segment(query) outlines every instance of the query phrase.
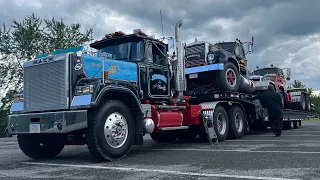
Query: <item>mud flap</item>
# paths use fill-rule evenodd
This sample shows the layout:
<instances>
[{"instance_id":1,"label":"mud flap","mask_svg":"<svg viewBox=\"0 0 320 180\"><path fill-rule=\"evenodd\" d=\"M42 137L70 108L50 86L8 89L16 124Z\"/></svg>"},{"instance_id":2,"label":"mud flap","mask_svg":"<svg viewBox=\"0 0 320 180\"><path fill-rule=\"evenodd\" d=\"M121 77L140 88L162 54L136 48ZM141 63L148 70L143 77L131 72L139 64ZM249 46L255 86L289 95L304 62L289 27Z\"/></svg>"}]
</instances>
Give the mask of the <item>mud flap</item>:
<instances>
[{"instance_id":1,"label":"mud flap","mask_svg":"<svg viewBox=\"0 0 320 180\"><path fill-rule=\"evenodd\" d=\"M211 140L215 139L215 143L218 143L218 140L215 130L213 123L213 116L209 116L209 115L203 113L203 111L201 111L199 115L202 121L201 121L204 126L207 136L208 139L211 144L213 144L213 141Z\"/></svg>"}]
</instances>

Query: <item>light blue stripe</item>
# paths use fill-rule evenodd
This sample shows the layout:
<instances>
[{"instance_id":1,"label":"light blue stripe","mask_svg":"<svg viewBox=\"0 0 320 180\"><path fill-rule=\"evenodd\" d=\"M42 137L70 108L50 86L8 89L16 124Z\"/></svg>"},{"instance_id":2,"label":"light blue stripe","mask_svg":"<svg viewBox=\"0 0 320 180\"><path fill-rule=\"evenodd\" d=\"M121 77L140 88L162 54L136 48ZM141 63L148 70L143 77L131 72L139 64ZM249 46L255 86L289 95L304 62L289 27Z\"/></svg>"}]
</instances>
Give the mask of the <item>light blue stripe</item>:
<instances>
[{"instance_id":1,"label":"light blue stripe","mask_svg":"<svg viewBox=\"0 0 320 180\"><path fill-rule=\"evenodd\" d=\"M91 100L92 94L88 94L86 95L74 96L72 101L71 106L78 106L89 105L91 104Z\"/></svg>"},{"instance_id":2,"label":"light blue stripe","mask_svg":"<svg viewBox=\"0 0 320 180\"><path fill-rule=\"evenodd\" d=\"M224 68L224 64L222 63L217 63L219 64L214 64L203 66L194 67L190 68L186 68L185 70L185 74L189 74L202 72L216 70L223 70Z\"/></svg>"},{"instance_id":3,"label":"light blue stripe","mask_svg":"<svg viewBox=\"0 0 320 180\"><path fill-rule=\"evenodd\" d=\"M22 111L23 109L24 103L22 102L13 102L10 109L11 112Z\"/></svg>"}]
</instances>

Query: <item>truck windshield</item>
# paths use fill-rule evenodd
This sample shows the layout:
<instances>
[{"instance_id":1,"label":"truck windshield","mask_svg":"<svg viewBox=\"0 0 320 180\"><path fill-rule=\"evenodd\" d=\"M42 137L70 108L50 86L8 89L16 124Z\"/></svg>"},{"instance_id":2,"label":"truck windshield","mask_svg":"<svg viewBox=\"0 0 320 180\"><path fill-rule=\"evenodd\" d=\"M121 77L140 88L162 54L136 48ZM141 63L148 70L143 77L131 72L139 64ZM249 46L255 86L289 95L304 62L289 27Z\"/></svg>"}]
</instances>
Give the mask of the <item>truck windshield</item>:
<instances>
[{"instance_id":1,"label":"truck windshield","mask_svg":"<svg viewBox=\"0 0 320 180\"><path fill-rule=\"evenodd\" d=\"M266 69L261 69L253 71L253 74L256 75L262 75L260 76L268 75L275 76L277 74L278 70L275 68L264 68Z\"/></svg>"},{"instance_id":2,"label":"truck windshield","mask_svg":"<svg viewBox=\"0 0 320 180\"><path fill-rule=\"evenodd\" d=\"M98 56L102 56L102 54L105 54L107 59L124 60L134 61L134 62L143 60L144 56L144 42L142 39L141 41L135 42L128 42L116 45L110 46L105 47L101 49L98 55Z\"/></svg>"},{"instance_id":3,"label":"truck windshield","mask_svg":"<svg viewBox=\"0 0 320 180\"><path fill-rule=\"evenodd\" d=\"M225 42L223 43L217 43L217 45L221 47L221 48L226 50L227 51L231 53L235 53L234 52L236 45L236 43L234 42Z\"/></svg>"}]
</instances>

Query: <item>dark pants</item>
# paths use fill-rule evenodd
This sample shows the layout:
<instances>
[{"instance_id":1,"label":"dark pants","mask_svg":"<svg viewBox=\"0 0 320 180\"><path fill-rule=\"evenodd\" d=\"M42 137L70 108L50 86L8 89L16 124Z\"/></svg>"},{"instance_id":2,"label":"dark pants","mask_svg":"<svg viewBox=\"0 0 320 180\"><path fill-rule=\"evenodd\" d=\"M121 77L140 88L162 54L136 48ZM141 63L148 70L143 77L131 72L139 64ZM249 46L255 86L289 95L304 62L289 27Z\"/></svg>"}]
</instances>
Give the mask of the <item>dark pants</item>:
<instances>
[{"instance_id":1,"label":"dark pants","mask_svg":"<svg viewBox=\"0 0 320 180\"><path fill-rule=\"evenodd\" d=\"M281 133L283 126L283 118L281 113L272 113L272 115L270 115L269 119L270 125L274 134L281 134Z\"/></svg>"}]
</instances>

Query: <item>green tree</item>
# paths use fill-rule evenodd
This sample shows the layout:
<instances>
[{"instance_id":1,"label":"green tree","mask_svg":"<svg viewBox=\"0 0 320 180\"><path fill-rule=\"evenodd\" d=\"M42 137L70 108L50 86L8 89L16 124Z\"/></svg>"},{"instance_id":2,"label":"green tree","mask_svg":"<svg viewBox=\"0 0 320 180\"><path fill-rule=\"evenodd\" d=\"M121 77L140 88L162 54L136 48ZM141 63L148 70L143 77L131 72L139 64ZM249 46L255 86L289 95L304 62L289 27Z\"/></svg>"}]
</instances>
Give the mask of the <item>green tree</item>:
<instances>
[{"instance_id":1,"label":"green tree","mask_svg":"<svg viewBox=\"0 0 320 180\"><path fill-rule=\"evenodd\" d=\"M302 82L298 80L294 80L293 83L289 84L288 88L305 88L308 95L309 94L311 97L313 92L312 88L307 88Z\"/></svg>"},{"instance_id":2,"label":"green tree","mask_svg":"<svg viewBox=\"0 0 320 180\"><path fill-rule=\"evenodd\" d=\"M93 30L89 29L84 32L81 32L81 25L77 23L68 25L64 23L62 19L58 21L53 18L51 19L42 19L32 14L20 21L13 20L10 29L4 24L0 31L0 100L1 98L0 109L7 109L13 99L14 95L18 89L22 88L23 84L23 63L30 60L37 55L50 52L56 49L61 49L76 46L83 45L91 40Z\"/></svg>"},{"instance_id":3,"label":"green tree","mask_svg":"<svg viewBox=\"0 0 320 180\"><path fill-rule=\"evenodd\" d=\"M294 80L293 83L289 84L289 88L305 88L305 86L306 85L302 84L302 82L298 80Z\"/></svg>"}]
</instances>

